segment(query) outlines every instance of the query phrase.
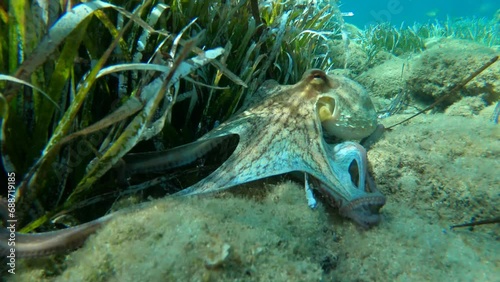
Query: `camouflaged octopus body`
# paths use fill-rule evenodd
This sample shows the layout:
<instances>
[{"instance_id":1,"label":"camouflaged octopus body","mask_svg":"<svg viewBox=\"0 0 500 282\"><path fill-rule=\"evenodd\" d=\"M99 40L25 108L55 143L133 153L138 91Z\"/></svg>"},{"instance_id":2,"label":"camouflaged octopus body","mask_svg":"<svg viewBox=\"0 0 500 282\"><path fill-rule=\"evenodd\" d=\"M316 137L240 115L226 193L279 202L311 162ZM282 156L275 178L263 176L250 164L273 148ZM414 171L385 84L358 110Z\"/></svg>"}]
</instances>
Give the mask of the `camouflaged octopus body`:
<instances>
[{"instance_id":1,"label":"camouflaged octopus body","mask_svg":"<svg viewBox=\"0 0 500 282\"><path fill-rule=\"evenodd\" d=\"M345 77L331 74L328 78L333 87L323 96L317 100L318 113L324 130L327 135L334 136L344 140L358 140L368 136L376 129L378 118L373 104L367 91L359 84ZM248 96L242 108L247 109L260 103L266 99L271 99L275 96L285 91L290 91L295 86L291 85L279 85L275 80L268 80L253 94ZM311 70L303 75L304 80L308 73L315 70Z\"/></svg>"},{"instance_id":2,"label":"camouflaged octopus body","mask_svg":"<svg viewBox=\"0 0 500 282\"><path fill-rule=\"evenodd\" d=\"M363 225L371 225L378 222L379 216L372 217L371 210L376 212L385 203L385 199L375 188L373 184L353 183L349 168L352 162L363 168L360 174L366 175L366 153L359 145L351 151L350 158L342 159L342 163L337 162L336 156L343 154L344 150L336 151L336 146L325 142L323 132L344 139L356 139L368 136L376 127L376 113L367 93L356 83L344 77L336 76L327 76L322 70L311 70L305 73L301 81L294 85L280 85L274 81L268 81L244 103L243 109L230 119L201 138L199 142L205 142L225 136L239 135L239 142L234 152L217 170L196 184L178 193L178 195L192 195L218 191L259 179L290 172L299 171L311 176L321 185L320 191L327 194L340 209L343 214ZM359 211L370 216L361 216L354 211Z\"/></svg>"},{"instance_id":3,"label":"camouflaged octopus body","mask_svg":"<svg viewBox=\"0 0 500 282\"><path fill-rule=\"evenodd\" d=\"M323 137L324 132L342 139L358 139L368 135L376 128L376 115L370 100L365 91L356 83L346 78L337 76L327 76L322 70L309 70L296 85L280 85L274 81L266 81L256 93L247 98L241 110L230 119L195 142L166 151L138 155L134 164L133 157L126 160L129 172L136 173L158 170L188 163L205 154L225 139L235 135L239 137L238 145L229 158L216 170L203 180L176 194L182 196L199 194L223 190L241 184L279 174L298 171L310 176L318 191L325 195L334 205L338 206L341 214L352 219L362 226L372 226L380 220L378 209L385 204L385 198L376 188L367 171L366 151L358 144L353 142L345 142L337 144L328 144ZM18 257L31 257L48 255L80 246L90 234L121 212L133 212L133 210L123 210L75 227L47 233L31 234L17 234L16 251ZM8 231L4 230L0 234L0 253L5 254L10 248L7 244Z\"/></svg>"},{"instance_id":4,"label":"camouflaged octopus body","mask_svg":"<svg viewBox=\"0 0 500 282\"><path fill-rule=\"evenodd\" d=\"M376 130L378 118L373 104L367 91L357 83L345 77L339 76L330 76L330 79L336 81L339 85L331 95L334 99L334 108L329 117L321 118L323 127L325 131L328 135L332 135L345 140L358 140L368 136Z\"/></svg>"}]
</instances>

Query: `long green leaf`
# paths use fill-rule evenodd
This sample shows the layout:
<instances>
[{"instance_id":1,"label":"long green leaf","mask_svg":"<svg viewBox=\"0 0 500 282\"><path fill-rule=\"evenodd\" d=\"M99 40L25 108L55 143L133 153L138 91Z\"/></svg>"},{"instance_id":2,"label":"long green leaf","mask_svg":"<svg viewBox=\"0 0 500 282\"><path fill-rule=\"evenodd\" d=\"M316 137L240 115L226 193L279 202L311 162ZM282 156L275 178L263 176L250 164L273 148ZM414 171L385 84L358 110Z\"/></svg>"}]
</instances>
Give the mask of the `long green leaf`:
<instances>
[{"instance_id":1,"label":"long green leaf","mask_svg":"<svg viewBox=\"0 0 500 282\"><path fill-rule=\"evenodd\" d=\"M108 8L113 8L136 22L143 27L146 28L152 32L159 33L159 32L151 28L147 23L120 7L101 1L93 1L91 2L83 3L76 6L69 12L63 15L53 26L31 55L29 59L25 60L20 68L16 71L16 77L24 80L38 68L42 64L46 61L47 57L55 51L56 49L80 23L90 16L97 10Z\"/></svg>"},{"instance_id":2,"label":"long green leaf","mask_svg":"<svg viewBox=\"0 0 500 282\"><path fill-rule=\"evenodd\" d=\"M50 169L50 167L58 153L61 147L60 140L67 135L79 110L97 78L96 77L98 73L102 68L116 46L119 39L128 28L132 25L133 21L131 19L124 28L123 28L115 39L98 61L83 81L72 103L60 121L43 152L41 157L25 176L17 190L17 198L21 206L21 201L32 201L40 191L36 188L46 186L46 174ZM36 228L36 226L30 225L30 228ZM30 194L24 195L27 190ZM29 187L33 189L26 189Z\"/></svg>"},{"instance_id":3,"label":"long green leaf","mask_svg":"<svg viewBox=\"0 0 500 282\"><path fill-rule=\"evenodd\" d=\"M51 98L49 94L46 93L41 89L36 86L31 84L32 83L27 82L12 76L0 74L0 80L10 81L16 83L20 84L25 85L34 89L41 93L43 95L47 98L47 100L51 102L53 106L55 106L58 110L62 110L61 109L57 103Z\"/></svg>"},{"instance_id":4,"label":"long green leaf","mask_svg":"<svg viewBox=\"0 0 500 282\"><path fill-rule=\"evenodd\" d=\"M52 101L59 101L61 98L63 90L67 83L77 55L78 49L84 36L87 31L87 27L90 18L86 19L69 35L59 56L58 57L55 68L50 79L48 90L49 99ZM44 145L47 141L49 128L54 111L54 107L43 100L36 104L35 105L35 109L36 125L33 136L40 143Z\"/></svg>"},{"instance_id":5,"label":"long green leaf","mask_svg":"<svg viewBox=\"0 0 500 282\"><path fill-rule=\"evenodd\" d=\"M97 180L103 175L140 141L146 139L146 140L157 134L161 129L163 124L156 127L148 125L165 94L165 90L170 88L173 85L181 78L188 75L198 68L208 63L212 60L221 55L224 51L221 47L216 49L207 51L202 55L192 58L190 63L184 62L179 65L178 69L172 68L173 74L164 75L156 79L142 90L142 99L147 102L142 110L131 122L120 136L106 152L92 166L88 168L88 172L75 189L68 199L68 203L73 203L79 200L80 195L85 191Z\"/></svg>"}]
</instances>

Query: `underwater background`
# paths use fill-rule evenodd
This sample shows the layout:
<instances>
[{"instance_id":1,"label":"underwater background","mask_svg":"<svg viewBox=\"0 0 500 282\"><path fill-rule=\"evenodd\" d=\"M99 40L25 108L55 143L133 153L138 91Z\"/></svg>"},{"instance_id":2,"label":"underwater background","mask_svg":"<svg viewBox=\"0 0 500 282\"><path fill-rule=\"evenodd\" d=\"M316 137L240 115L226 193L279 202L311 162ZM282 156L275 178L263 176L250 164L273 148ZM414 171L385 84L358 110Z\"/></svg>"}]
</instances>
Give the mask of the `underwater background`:
<instances>
[{"instance_id":1,"label":"underwater background","mask_svg":"<svg viewBox=\"0 0 500 282\"><path fill-rule=\"evenodd\" d=\"M286 0L258 1L261 21L265 28L258 28L248 0L230 1L199 0L141 1L118 0L103 2L84 20L76 10L84 4L74 0L73 12L54 0L49 13L41 7L44 17L37 17L37 1L0 1L0 73L21 77L45 92L51 102L29 87L13 87L0 79L0 100L2 123L2 162L4 173L16 170L17 180L26 186L17 199L19 231L41 233L83 224L116 210L131 210L107 223L78 249L36 259L17 259L17 275L7 274L4 264L2 281L410 281L500 281L500 127L498 119L500 108L500 62L495 62L458 91L450 93L450 88L500 54L500 1L439 1L398 0L294 1ZM283 85L298 83L306 69L316 68L354 80L369 92L381 123L388 128L449 95L433 109L387 132L367 151L371 172L379 189L387 198L379 225L365 231L319 196L318 208L309 209L304 194L304 183L286 175L249 183L218 194L186 199L167 196L204 178L221 158L217 152L200 158L193 165L164 173L134 175L122 181L119 154L151 151L156 152L193 142L232 116L241 106L243 100L269 78ZM161 101L145 110L132 98L147 85L155 98L162 93L153 82L167 74L163 68L150 76L151 66L113 68L130 62L149 64L152 57L157 64L170 65L174 59L183 63L196 59L203 62L177 76L179 83L166 85L171 104ZM143 115L165 126L147 141L136 141L137 130L128 130L145 126ZM127 20L121 12L142 10L141 21L132 23L131 31L119 34ZM496 218L497 223L451 229L452 225ZM206 51L231 50L218 53L209 64L190 43ZM60 28L73 31L45 42L49 30L57 34ZM57 20L70 13L74 19L58 27ZM165 31L182 37L182 45L165 35ZM105 53L116 37L121 41ZM180 90L175 100L173 88Z\"/></svg>"},{"instance_id":2,"label":"underwater background","mask_svg":"<svg viewBox=\"0 0 500 282\"><path fill-rule=\"evenodd\" d=\"M352 0L341 1L340 7L343 12L353 12L354 16L346 19L346 22L351 23L361 28L367 25L385 22L388 22L394 25L411 25L416 22L421 23L440 21L444 21L449 19L456 21L467 19L492 18L495 13L500 7L500 2L491 0L460 0L456 1L448 0L378 0L374 1Z\"/></svg>"}]
</instances>

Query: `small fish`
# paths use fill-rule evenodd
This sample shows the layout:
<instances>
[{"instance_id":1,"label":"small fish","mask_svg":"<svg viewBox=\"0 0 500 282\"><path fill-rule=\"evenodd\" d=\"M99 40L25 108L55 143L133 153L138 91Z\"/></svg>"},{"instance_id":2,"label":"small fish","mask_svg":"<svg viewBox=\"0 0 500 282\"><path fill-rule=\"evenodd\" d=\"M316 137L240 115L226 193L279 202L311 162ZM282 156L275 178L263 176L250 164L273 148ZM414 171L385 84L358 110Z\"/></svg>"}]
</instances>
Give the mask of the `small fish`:
<instances>
[{"instance_id":1,"label":"small fish","mask_svg":"<svg viewBox=\"0 0 500 282\"><path fill-rule=\"evenodd\" d=\"M436 17L438 13L440 10L436 8L434 9L433 9L427 12L426 13L425 15L429 17Z\"/></svg>"},{"instance_id":2,"label":"small fish","mask_svg":"<svg viewBox=\"0 0 500 282\"><path fill-rule=\"evenodd\" d=\"M344 17L349 17L354 16L354 13L352 12L343 12L340 14Z\"/></svg>"},{"instance_id":3,"label":"small fish","mask_svg":"<svg viewBox=\"0 0 500 282\"><path fill-rule=\"evenodd\" d=\"M493 113L491 117L491 121L496 124L500 123L499 122L500 110L500 101L498 101L496 105Z\"/></svg>"}]
</instances>

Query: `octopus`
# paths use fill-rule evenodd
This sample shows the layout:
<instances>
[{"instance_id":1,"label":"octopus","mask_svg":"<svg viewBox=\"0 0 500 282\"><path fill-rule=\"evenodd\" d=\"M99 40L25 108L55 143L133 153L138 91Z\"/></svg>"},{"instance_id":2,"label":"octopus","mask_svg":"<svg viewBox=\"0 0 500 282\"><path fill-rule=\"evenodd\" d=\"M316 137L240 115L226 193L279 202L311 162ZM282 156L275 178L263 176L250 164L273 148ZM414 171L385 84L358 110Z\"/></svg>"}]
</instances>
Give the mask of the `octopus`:
<instances>
[{"instance_id":1,"label":"octopus","mask_svg":"<svg viewBox=\"0 0 500 282\"><path fill-rule=\"evenodd\" d=\"M377 224L381 217L379 210L385 203L385 196L378 191L374 182L368 171L368 163L365 149L358 143L351 141L370 136L377 129L377 115L367 92L357 83L345 77L329 75L320 70L314 69L306 72L298 83L291 85L281 85L273 80L265 81L256 92L246 98L240 110L231 118L196 141L164 152L138 154L125 158L129 173L139 173L144 171L159 170L192 162L229 138L238 137L238 142L234 151L216 170L197 183L175 194L183 197L221 191L244 183L292 172L304 175L305 190L311 208L316 204L310 186L325 198L327 202L339 208L340 214L367 228ZM51 232L16 235L16 247L17 257L33 257L51 254L80 246L88 236L114 217L119 211L78 226ZM2 230L0 248L2 253L8 253L7 239L9 235L8 230ZM335 143L328 143L326 139L335 139Z\"/></svg>"}]
</instances>

